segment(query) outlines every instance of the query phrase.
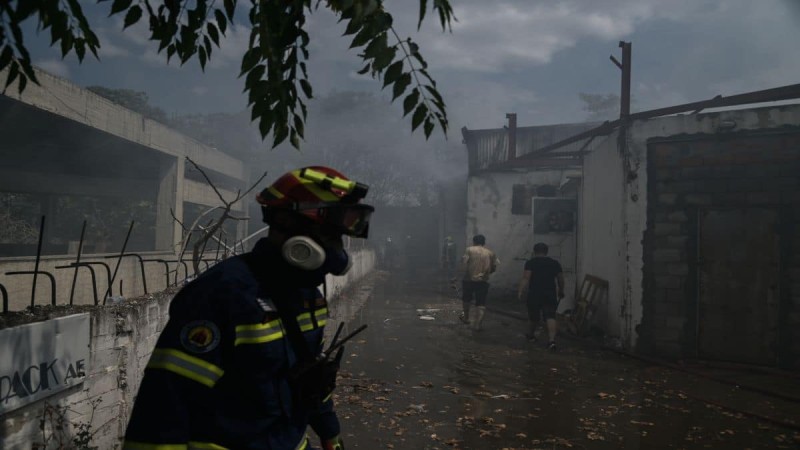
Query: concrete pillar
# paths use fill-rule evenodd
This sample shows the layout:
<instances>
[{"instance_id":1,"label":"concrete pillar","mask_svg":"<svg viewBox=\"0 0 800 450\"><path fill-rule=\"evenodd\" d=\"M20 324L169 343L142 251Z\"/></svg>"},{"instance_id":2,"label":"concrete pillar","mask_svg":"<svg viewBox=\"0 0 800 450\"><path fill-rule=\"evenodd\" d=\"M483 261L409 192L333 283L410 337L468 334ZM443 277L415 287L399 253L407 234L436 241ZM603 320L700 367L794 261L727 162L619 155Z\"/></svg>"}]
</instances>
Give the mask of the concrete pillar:
<instances>
[{"instance_id":1,"label":"concrete pillar","mask_svg":"<svg viewBox=\"0 0 800 450\"><path fill-rule=\"evenodd\" d=\"M156 203L156 250L175 250L180 243L182 232L181 227L173 218L170 212L171 209L176 217L183 222L183 190L184 160L177 158L170 158L163 161L160 168L159 183Z\"/></svg>"}]
</instances>

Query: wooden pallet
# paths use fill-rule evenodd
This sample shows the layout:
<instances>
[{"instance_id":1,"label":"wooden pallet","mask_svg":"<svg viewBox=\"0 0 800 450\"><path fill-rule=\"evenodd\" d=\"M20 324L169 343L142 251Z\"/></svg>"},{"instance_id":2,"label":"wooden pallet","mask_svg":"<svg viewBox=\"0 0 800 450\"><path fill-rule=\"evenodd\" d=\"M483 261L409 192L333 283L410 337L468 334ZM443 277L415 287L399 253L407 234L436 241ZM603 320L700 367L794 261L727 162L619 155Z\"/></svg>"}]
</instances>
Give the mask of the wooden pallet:
<instances>
[{"instance_id":1,"label":"wooden pallet","mask_svg":"<svg viewBox=\"0 0 800 450\"><path fill-rule=\"evenodd\" d=\"M609 285L608 281L592 275L585 275L582 283L576 295L576 304L567 322L567 327L571 333L579 336L587 334L590 328L591 321L600 303L607 298Z\"/></svg>"}]
</instances>

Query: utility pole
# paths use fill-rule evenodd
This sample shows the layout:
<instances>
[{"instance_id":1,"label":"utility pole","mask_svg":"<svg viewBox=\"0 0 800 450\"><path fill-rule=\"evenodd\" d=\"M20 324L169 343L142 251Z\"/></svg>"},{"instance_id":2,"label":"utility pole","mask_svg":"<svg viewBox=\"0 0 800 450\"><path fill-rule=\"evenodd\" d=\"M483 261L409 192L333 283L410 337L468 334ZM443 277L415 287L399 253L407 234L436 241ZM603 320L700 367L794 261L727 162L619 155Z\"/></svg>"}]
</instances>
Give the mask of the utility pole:
<instances>
[{"instance_id":1,"label":"utility pole","mask_svg":"<svg viewBox=\"0 0 800 450\"><path fill-rule=\"evenodd\" d=\"M517 118L517 113L507 113L506 117L508 120L508 153L507 160L511 160L517 158L516 152Z\"/></svg>"},{"instance_id":2,"label":"utility pole","mask_svg":"<svg viewBox=\"0 0 800 450\"><path fill-rule=\"evenodd\" d=\"M619 62L614 56L610 56L611 61L622 71L621 84L620 109L620 118L623 119L629 116L631 99L630 95L631 87L631 71L632 65L631 61L632 55L632 42L619 41L619 46L622 50L622 62Z\"/></svg>"}]
</instances>

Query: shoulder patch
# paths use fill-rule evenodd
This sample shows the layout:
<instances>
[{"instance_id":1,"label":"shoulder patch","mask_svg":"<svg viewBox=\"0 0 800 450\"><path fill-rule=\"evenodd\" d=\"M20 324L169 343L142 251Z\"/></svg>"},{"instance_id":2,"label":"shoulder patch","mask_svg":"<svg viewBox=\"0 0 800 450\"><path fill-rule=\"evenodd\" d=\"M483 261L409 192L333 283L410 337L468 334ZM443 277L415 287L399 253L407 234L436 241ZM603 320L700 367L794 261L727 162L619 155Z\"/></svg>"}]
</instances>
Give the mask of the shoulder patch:
<instances>
[{"instance_id":1,"label":"shoulder patch","mask_svg":"<svg viewBox=\"0 0 800 450\"><path fill-rule=\"evenodd\" d=\"M186 324L182 329L180 335L180 340L183 347L187 350L193 353L206 353L212 351L218 346L221 338L221 334L217 325L212 322L205 320L198 320Z\"/></svg>"}]
</instances>

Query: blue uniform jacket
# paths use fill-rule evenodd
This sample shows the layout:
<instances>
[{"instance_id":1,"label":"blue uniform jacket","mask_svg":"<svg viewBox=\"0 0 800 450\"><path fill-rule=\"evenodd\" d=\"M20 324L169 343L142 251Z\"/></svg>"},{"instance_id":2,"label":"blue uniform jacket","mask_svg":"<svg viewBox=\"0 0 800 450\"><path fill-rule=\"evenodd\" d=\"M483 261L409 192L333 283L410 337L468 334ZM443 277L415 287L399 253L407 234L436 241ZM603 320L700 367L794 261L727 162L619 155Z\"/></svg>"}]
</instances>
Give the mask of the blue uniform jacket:
<instances>
[{"instance_id":1,"label":"blue uniform jacket","mask_svg":"<svg viewBox=\"0 0 800 450\"><path fill-rule=\"evenodd\" d=\"M270 283L284 283L280 269L282 262L275 260L278 270L255 274L241 257L233 257L216 265L183 288L171 302L169 319L148 362L127 429L123 449L248 449L281 450L305 449L308 444L306 431L309 424L322 440L338 436L340 427L329 395L319 407L309 410L293 400L286 373L297 359L268 293ZM296 289L297 321L313 355L322 350L323 332L327 317L327 304L317 289ZM270 267L269 260L273 253L263 252L265 241L255 247L267 261L263 266Z\"/></svg>"}]
</instances>

